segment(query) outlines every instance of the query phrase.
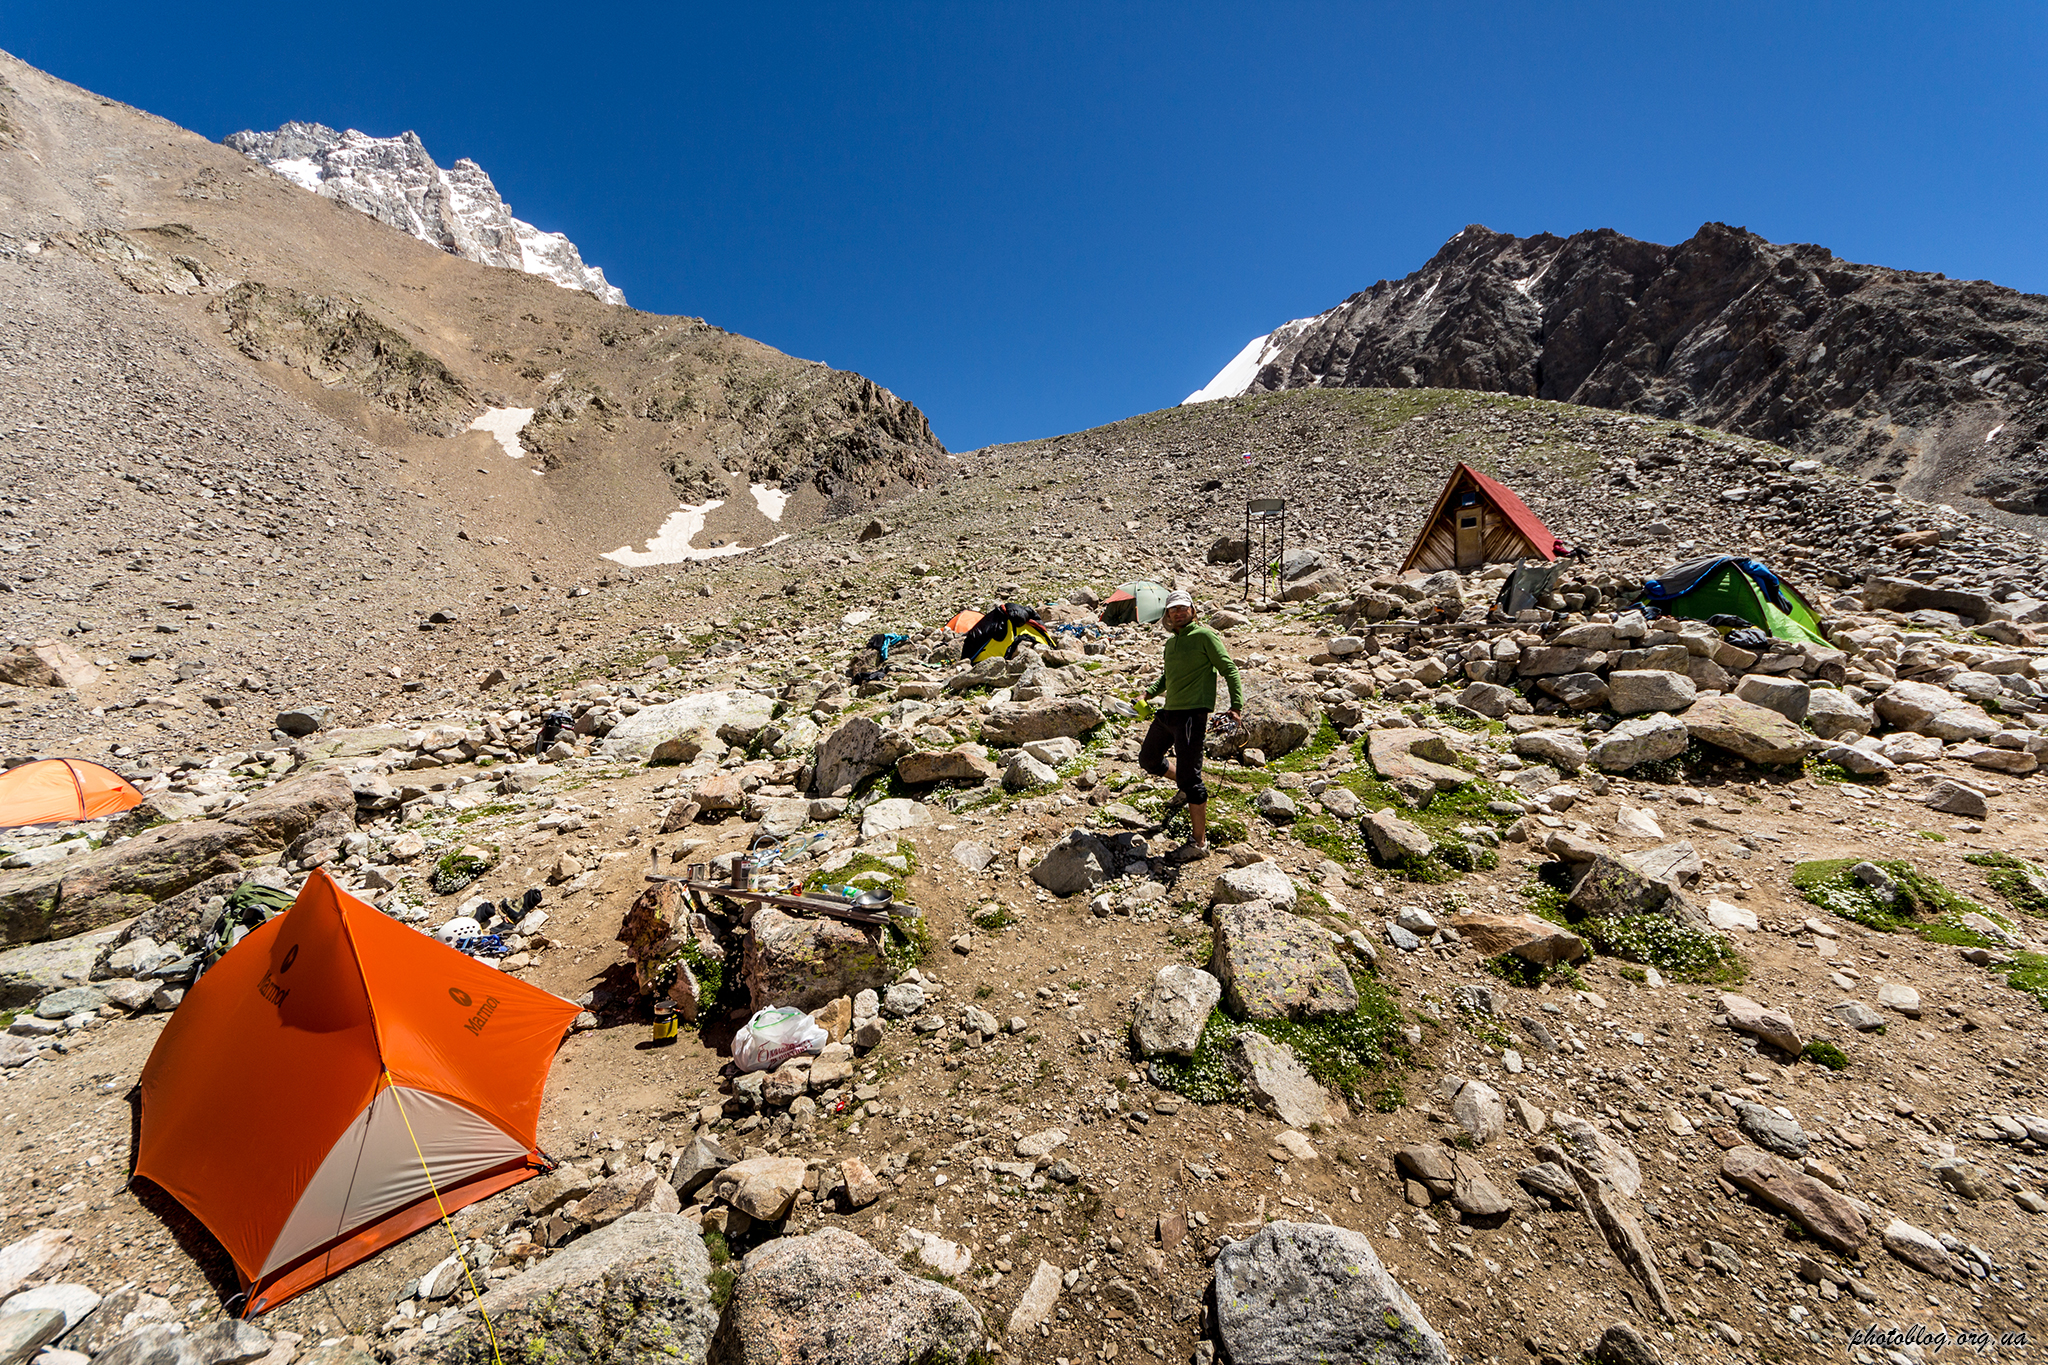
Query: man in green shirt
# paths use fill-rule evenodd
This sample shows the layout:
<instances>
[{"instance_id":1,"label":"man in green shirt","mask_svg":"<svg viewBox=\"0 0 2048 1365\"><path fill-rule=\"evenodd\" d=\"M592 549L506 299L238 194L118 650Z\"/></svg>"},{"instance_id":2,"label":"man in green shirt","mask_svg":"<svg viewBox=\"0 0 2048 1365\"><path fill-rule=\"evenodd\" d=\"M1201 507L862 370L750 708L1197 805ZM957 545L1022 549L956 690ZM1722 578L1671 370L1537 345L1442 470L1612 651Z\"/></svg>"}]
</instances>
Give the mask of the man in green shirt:
<instances>
[{"instance_id":1,"label":"man in green shirt","mask_svg":"<svg viewBox=\"0 0 2048 1365\"><path fill-rule=\"evenodd\" d=\"M1168 809L1188 805L1192 837L1168 856L1171 861L1191 861L1207 856L1206 823L1207 790L1201 775L1206 726L1216 701L1216 676L1220 673L1228 683L1231 720L1239 720L1243 702L1241 677L1220 635L1212 628L1195 624L1195 609L1190 595L1179 591L1168 596L1163 621L1170 633L1164 648L1163 673L1144 695L1165 694L1146 735L1138 759L1141 769L1154 776L1172 777L1178 790ZM1170 748L1175 761L1166 760Z\"/></svg>"}]
</instances>

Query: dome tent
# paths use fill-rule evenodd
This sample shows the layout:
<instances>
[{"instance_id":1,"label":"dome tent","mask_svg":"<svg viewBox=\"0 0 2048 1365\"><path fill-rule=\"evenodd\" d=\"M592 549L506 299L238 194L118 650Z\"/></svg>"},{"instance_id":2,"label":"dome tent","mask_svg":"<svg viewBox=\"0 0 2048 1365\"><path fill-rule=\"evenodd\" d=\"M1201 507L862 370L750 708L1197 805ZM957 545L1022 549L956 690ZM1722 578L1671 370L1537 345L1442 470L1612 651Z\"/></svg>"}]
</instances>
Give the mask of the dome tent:
<instances>
[{"instance_id":1,"label":"dome tent","mask_svg":"<svg viewBox=\"0 0 2048 1365\"><path fill-rule=\"evenodd\" d=\"M1644 583L1643 602L1655 612L1688 619L1706 620L1717 615L1731 615L1754 624L1778 639L1826 644L1817 614L1797 590L1756 559L1710 555L1677 564Z\"/></svg>"},{"instance_id":2,"label":"dome tent","mask_svg":"<svg viewBox=\"0 0 2048 1365\"><path fill-rule=\"evenodd\" d=\"M62 758L31 761L0 774L0 828L83 821L128 810L143 800L140 791L105 766L86 760Z\"/></svg>"},{"instance_id":3,"label":"dome tent","mask_svg":"<svg viewBox=\"0 0 2048 1365\"><path fill-rule=\"evenodd\" d=\"M385 1249L443 1216L553 1167L535 1145L539 1109L549 1062L579 1007L445 947L347 894L322 870L313 871L291 909L254 930L197 981L160 1036L141 1075L141 1127L135 1171L177 1199L222 1243L247 1291L246 1315L258 1315Z\"/></svg>"},{"instance_id":4,"label":"dome tent","mask_svg":"<svg viewBox=\"0 0 2048 1365\"><path fill-rule=\"evenodd\" d=\"M1099 617L1104 624L1154 623L1162 619L1169 590L1155 581L1136 581L1123 584L1104 602Z\"/></svg>"}]
</instances>

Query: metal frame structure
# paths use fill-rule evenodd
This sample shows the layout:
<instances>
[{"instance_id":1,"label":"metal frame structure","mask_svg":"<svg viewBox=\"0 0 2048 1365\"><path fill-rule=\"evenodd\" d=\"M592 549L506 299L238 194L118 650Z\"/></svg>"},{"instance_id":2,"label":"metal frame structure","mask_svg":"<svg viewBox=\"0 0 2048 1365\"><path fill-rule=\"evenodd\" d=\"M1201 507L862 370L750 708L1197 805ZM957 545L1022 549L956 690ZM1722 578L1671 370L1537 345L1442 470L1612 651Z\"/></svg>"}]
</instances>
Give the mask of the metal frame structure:
<instances>
[{"instance_id":1,"label":"metal frame structure","mask_svg":"<svg viewBox=\"0 0 2048 1365\"><path fill-rule=\"evenodd\" d=\"M1251 566L1255 557L1259 568L1261 599L1271 599L1272 587L1281 581L1278 559L1284 557L1286 537L1286 503L1284 499L1271 497L1248 499L1246 506L1246 536L1247 560L1244 601L1250 602L1252 581ZM1253 535L1255 525L1258 531L1258 539L1255 547Z\"/></svg>"}]
</instances>

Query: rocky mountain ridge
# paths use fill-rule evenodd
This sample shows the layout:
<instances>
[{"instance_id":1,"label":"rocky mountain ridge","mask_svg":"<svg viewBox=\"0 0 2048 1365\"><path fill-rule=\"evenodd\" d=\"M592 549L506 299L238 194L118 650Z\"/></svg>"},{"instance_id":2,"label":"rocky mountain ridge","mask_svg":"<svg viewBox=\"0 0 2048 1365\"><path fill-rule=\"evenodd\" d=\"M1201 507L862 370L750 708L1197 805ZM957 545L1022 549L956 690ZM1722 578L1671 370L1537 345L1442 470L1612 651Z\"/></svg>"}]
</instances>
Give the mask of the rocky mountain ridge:
<instances>
[{"instance_id":1,"label":"rocky mountain ridge","mask_svg":"<svg viewBox=\"0 0 2048 1365\"><path fill-rule=\"evenodd\" d=\"M582 290L611 305L625 305L624 293L608 282L600 268L586 264L566 234L545 232L513 216L488 174L475 161L463 157L444 170L434 162L416 133L409 130L395 137L375 137L352 129L340 132L320 124L292 121L271 132L241 131L223 138L223 143L307 190L340 203L465 259L536 275L567 288Z\"/></svg>"},{"instance_id":2,"label":"rocky mountain ridge","mask_svg":"<svg viewBox=\"0 0 2048 1365\"><path fill-rule=\"evenodd\" d=\"M1820 246L1774 244L1741 228L1710 222L1685 243L1667 247L1603 230L1522 238L1473 225L1456 234L1420 269L1400 280L1383 280L1317 317L1255 342L1196 398L1307 387L1440 387L1512 393L1676 419L1770 440L1929 499L1970 497L2025 516L2048 513L2048 474L2039 453L2048 432L2048 299L1991 284L1843 261Z\"/></svg>"}]
</instances>

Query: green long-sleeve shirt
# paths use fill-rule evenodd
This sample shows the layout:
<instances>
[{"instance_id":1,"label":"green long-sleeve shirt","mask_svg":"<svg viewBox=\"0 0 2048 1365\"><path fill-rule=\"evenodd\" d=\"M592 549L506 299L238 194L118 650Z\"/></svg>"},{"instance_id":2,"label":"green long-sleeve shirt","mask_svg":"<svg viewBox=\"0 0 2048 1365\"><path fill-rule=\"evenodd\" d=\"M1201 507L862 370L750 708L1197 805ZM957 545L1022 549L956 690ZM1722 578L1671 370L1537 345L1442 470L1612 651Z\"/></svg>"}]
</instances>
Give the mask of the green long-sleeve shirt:
<instances>
[{"instance_id":1,"label":"green long-sleeve shirt","mask_svg":"<svg viewBox=\"0 0 2048 1365\"><path fill-rule=\"evenodd\" d=\"M1219 673L1227 680L1231 710L1243 708L1242 680L1221 636L1211 626L1192 624L1169 636L1164 648L1163 672L1146 693L1147 697L1164 691L1163 710L1215 710L1216 697L1215 677Z\"/></svg>"}]
</instances>

